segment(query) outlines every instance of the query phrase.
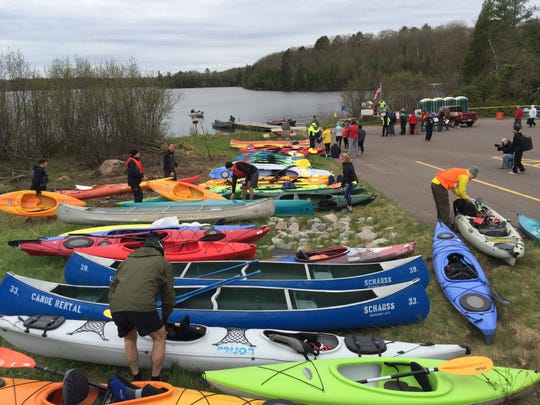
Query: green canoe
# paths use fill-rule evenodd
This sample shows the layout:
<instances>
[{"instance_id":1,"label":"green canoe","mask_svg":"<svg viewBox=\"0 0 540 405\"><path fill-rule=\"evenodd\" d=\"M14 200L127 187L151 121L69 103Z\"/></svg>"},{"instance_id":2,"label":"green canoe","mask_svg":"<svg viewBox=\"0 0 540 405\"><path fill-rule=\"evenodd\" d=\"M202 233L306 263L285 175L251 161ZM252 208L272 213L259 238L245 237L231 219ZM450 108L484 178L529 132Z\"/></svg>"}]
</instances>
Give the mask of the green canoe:
<instances>
[{"instance_id":1,"label":"green canoe","mask_svg":"<svg viewBox=\"0 0 540 405\"><path fill-rule=\"evenodd\" d=\"M540 380L540 374L536 371L499 367L495 367L483 374L469 375L459 375L449 366L446 370L444 365L454 361L473 362L473 357L464 357L445 362L440 360L409 358L360 357L360 358L316 360L247 367L226 370L206 371L205 377L212 387L224 392L262 398L279 398L305 404L334 404L384 404L399 405L492 404L501 403L518 394L535 388ZM400 373L407 373L412 370L439 367L441 371L423 372L416 377L410 376L395 378L388 377ZM358 381L386 375L386 380L364 383Z\"/></svg>"}]
</instances>

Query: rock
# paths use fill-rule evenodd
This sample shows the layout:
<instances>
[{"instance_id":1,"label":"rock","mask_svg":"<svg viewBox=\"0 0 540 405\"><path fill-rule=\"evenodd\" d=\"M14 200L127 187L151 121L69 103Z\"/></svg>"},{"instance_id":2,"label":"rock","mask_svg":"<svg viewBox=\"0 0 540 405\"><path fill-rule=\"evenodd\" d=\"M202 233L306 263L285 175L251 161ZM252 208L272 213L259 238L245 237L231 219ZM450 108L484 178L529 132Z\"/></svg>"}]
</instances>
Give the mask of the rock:
<instances>
[{"instance_id":1,"label":"rock","mask_svg":"<svg viewBox=\"0 0 540 405\"><path fill-rule=\"evenodd\" d=\"M372 240L376 238L377 236L377 234L372 231L372 227L364 227L362 231L361 232L356 234L356 238L358 238L364 240Z\"/></svg>"},{"instance_id":2,"label":"rock","mask_svg":"<svg viewBox=\"0 0 540 405\"><path fill-rule=\"evenodd\" d=\"M275 229L278 230L278 231L287 229L287 222L283 220L281 220L275 225Z\"/></svg>"},{"instance_id":3,"label":"rock","mask_svg":"<svg viewBox=\"0 0 540 405\"><path fill-rule=\"evenodd\" d=\"M291 234L295 234L299 232L299 224L296 222L295 222L291 224L288 229L290 233Z\"/></svg>"},{"instance_id":4,"label":"rock","mask_svg":"<svg viewBox=\"0 0 540 405\"><path fill-rule=\"evenodd\" d=\"M106 159L100 166L99 171L102 176L117 176L121 175L125 173L125 165L123 161L116 159Z\"/></svg>"},{"instance_id":5,"label":"rock","mask_svg":"<svg viewBox=\"0 0 540 405\"><path fill-rule=\"evenodd\" d=\"M327 221L331 223L336 223L338 220L338 218L336 214L332 213L325 215L322 217Z\"/></svg>"}]
</instances>

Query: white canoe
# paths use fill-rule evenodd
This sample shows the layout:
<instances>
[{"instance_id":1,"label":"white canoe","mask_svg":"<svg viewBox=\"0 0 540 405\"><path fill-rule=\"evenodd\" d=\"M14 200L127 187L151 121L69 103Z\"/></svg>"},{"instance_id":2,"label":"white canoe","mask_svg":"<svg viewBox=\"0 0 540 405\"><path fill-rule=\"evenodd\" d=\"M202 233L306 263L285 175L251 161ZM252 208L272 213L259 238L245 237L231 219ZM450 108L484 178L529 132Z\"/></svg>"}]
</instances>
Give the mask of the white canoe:
<instances>
[{"instance_id":1,"label":"white canoe","mask_svg":"<svg viewBox=\"0 0 540 405\"><path fill-rule=\"evenodd\" d=\"M323 332L306 332L263 329L244 329L190 325L188 320L181 325L176 324L172 338L167 340L165 367L176 364L187 370L198 372L209 370L231 368L303 360L306 356L310 358L329 358L358 357L358 347L364 355L383 355L388 357L411 356L425 358L450 359L471 353L467 346L452 344L410 343L385 340L371 336L349 335L345 337ZM117 334L117 328L113 322L99 321L66 320L62 317L40 317L0 316L0 336L13 345L25 351L50 357L118 366L126 366L124 342ZM141 367L150 368L152 343L150 337L138 337L139 360ZM317 355L305 349L321 344L324 349ZM33 326L29 326L36 317Z\"/></svg>"},{"instance_id":2,"label":"white canoe","mask_svg":"<svg viewBox=\"0 0 540 405\"><path fill-rule=\"evenodd\" d=\"M501 259L510 265L515 265L516 259L523 256L525 252L525 246L521 236L511 223L509 219L505 218L490 207L484 205L485 215L489 219L482 225L474 224L473 217L468 216L460 213L456 213L454 222L457 229L463 238L482 253L496 258Z\"/></svg>"},{"instance_id":3,"label":"white canoe","mask_svg":"<svg viewBox=\"0 0 540 405\"><path fill-rule=\"evenodd\" d=\"M79 207L62 204L57 207L57 218L61 221L67 223L88 225L92 224L103 225L112 224L152 222L164 217L176 216L179 221L214 221L222 219L226 221L248 221L254 219L265 219L275 214L275 204L272 199L267 198L254 201L244 205L218 206L207 205L195 206L177 206L173 205L156 207L141 206L131 207ZM82 210L78 208L86 208Z\"/></svg>"}]
</instances>

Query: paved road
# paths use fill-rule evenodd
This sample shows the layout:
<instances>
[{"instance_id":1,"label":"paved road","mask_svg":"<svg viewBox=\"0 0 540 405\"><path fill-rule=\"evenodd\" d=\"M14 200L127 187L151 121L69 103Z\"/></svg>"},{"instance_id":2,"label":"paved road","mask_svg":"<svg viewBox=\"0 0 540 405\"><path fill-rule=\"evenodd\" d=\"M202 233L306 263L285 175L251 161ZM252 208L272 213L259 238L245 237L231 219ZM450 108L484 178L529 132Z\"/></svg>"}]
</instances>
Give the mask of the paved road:
<instances>
[{"instance_id":1,"label":"paved road","mask_svg":"<svg viewBox=\"0 0 540 405\"><path fill-rule=\"evenodd\" d=\"M431 142L425 142L423 134L399 136L399 127L395 137L380 137L381 127L366 127L367 137L365 144L366 150L363 156L355 159L355 167L360 180L366 182L391 199L397 202L401 208L409 212L423 223L434 227L436 220L436 211L430 188L430 181L438 170L453 167L469 167L474 164L479 165L479 175L469 183L467 192L472 198L483 197L485 203L516 224L518 212L540 220L540 125L532 128L525 127L523 133L532 136L535 149L524 153L523 163L526 168L526 174L510 175L507 170L498 169L501 155L494 146L502 137L512 137L512 120L481 119L470 128L452 128L448 131L434 132Z\"/></svg>"}]
</instances>

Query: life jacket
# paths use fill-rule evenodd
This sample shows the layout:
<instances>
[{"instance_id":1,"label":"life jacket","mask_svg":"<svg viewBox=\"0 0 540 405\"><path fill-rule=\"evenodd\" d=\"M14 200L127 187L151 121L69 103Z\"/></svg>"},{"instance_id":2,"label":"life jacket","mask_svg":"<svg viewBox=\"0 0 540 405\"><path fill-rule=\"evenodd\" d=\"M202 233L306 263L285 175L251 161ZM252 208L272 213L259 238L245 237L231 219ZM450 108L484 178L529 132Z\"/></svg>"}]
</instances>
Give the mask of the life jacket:
<instances>
[{"instance_id":1,"label":"life jacket","mask_svg":"<svg viewBox=\"0 0 540 405\"><path fill-rule=\"evenodd\" d=\"M132 161L135 163L138 168L139 172L144 175L144 171L143 166L141 161L132 157L131 157L129 158L128 158L125 165L127 170L128 168L129 162Z\"/></svg>"},{"instance_id":2,"label":"life jacket","mask_svg":"<svg viewBox=\"0 0 540 405\"><path fill-rule=\"evenodd\" d=\"M454 188L458 181L459 176L464 175L468 175L468 169L462 168L450 168L452 169L443 170L437 173L435 177L444 188L448 190Z\"/></svg>"}]
</instances>

